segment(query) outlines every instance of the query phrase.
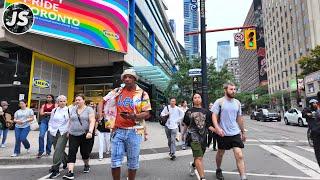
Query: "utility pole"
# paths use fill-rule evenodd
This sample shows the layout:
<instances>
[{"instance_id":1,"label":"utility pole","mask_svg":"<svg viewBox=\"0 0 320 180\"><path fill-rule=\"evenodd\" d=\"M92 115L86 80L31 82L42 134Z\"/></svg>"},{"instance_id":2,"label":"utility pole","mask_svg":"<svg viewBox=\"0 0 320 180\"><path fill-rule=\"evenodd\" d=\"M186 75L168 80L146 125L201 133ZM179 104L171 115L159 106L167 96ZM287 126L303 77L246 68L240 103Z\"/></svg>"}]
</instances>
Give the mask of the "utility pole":
<instances>
[{"instance_id":1,"label":"utility pole","mask_svg":"<svg viewBox=\"0 0 320 180\"><path fill-rule=\"evenodd\" d=\"M200 0L200 20L201 38L201 64L202 82L202 94L203 106L204 108L208 108L208 90L207 73L207 69L206 50L206 31L205 12L205 0Z\"/></svg>"}]
</instances>

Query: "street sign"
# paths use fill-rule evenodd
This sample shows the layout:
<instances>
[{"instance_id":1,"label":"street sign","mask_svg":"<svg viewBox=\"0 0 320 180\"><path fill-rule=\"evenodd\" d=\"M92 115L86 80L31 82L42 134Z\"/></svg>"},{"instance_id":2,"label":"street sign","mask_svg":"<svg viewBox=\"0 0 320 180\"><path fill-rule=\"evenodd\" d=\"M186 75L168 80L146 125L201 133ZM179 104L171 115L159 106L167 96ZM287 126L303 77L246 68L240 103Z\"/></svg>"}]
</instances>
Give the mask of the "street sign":
<instances>
[{"instance_id":1,"label":"street sign","mask_svg":"<svg viewBox=\"0 0 320 180\"><path fill-rule=\"evenodd\" d=\"M237 32L239 33L234 33L234 45L236 46L240 46L244 44L244 33L242 32Z\"/></svg>"},{"instance_id":2,"label":"street sign","mask_svg":"<svg viewBox=\"0 0 320 180\"><path fill-rule=\"evenodd\" d=\"M201 70L200 68L195 68L197 69L189 69L188 74L190 77L197 76L201 76L202 75Z\"/></svg>"}]
</instances>

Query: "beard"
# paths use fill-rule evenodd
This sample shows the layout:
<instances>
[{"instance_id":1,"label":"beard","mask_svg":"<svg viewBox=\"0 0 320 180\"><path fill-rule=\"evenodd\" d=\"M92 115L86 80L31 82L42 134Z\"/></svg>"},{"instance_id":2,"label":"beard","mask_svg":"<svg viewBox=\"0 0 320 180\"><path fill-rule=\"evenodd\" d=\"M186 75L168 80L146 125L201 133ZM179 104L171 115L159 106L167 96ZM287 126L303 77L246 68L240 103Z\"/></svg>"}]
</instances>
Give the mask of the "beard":
<instances>
[{"instance_id":1,"label":"beard","mask_svg":"<svg viewBox=\"0 0 320 180\"><path fill-rule=\"evenodd\" d=\"M232 98L234 98L235 97L235 93L227 93L229 92L226 93L227 97Z\"/></svg>"}]
</instances>

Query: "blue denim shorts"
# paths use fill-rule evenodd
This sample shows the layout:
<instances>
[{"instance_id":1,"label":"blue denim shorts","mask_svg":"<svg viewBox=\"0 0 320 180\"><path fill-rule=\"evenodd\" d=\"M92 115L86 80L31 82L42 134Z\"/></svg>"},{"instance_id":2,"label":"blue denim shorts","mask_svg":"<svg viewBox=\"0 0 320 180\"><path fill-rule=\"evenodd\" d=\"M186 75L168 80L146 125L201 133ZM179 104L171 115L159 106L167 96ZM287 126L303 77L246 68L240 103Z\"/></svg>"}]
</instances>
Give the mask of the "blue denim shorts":
<instances>
[{"instance_id":1,"label":"blue denim shorts","mask_svg":"<svg viewBox=\"0 0 320 180\"><path fill-rule=\"evenodd\" d=\"M111 152L111 168L117 168L122 166L123 159L125 154L127 155L127 163L128 169L135 170L139 168L139 163L140 145L142 140L142 136L138 134L137 134L135 129L116 129L113 133L111 143L112 141Z\"/></svg>"}]
</instances>

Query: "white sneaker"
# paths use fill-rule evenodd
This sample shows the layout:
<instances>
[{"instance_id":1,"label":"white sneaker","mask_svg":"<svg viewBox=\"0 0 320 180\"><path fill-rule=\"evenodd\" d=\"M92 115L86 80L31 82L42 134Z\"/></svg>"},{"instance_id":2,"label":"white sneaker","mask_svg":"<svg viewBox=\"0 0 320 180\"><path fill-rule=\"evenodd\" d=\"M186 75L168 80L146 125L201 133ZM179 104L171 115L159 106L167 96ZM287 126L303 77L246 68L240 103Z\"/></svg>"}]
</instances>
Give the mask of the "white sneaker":
<instances>
[{"instance_id":1,"label":"white sneaker","mask_svg":"<svg viewBox=\"0 0 320 180\"><path fill-rule=\"evenodd\" d=\"M194 163L192 162L189 163L189 168L190 176L194 176L195 174L195 166L194 168L192 164Z\"/></svg>"},{"instance_id":2,"label":"white sneaker","mask_svg":"<svg viewBox=\"0 0 320 180\"><path fill-rule=\"evenodd\" d=\"M4 144L3 143L0 147L2 148L6 148L6 145Z\"/></svg>"},{"instance_id":3,"label":"white sneaker","mask_svg":"<svg viewBox=\"0 0 320 180\"><path fill-rule=\"evenodd\" d=\"M99 158L99 161L102 161L103 159L104 158Z\"/></svg>"},{"instance_id":4,"label":"white sneaker","mask_svg":"<svg viewBox=\"0 0 320 180\"><path fill-rule=\"evenodd\" d=\"M17 157L19 155L15 153L10 156L12 157Z\"/></svg>"},{"instance_id":5,"label":"white sneaker","mask_svg":"<svg viewBox=\"0 0 320 180\"><path fill-rule=\"evenodd\" d=\"M30 153L30 149L31 148L27 149L27 153Z\"/></svg>"}]
</instances>

